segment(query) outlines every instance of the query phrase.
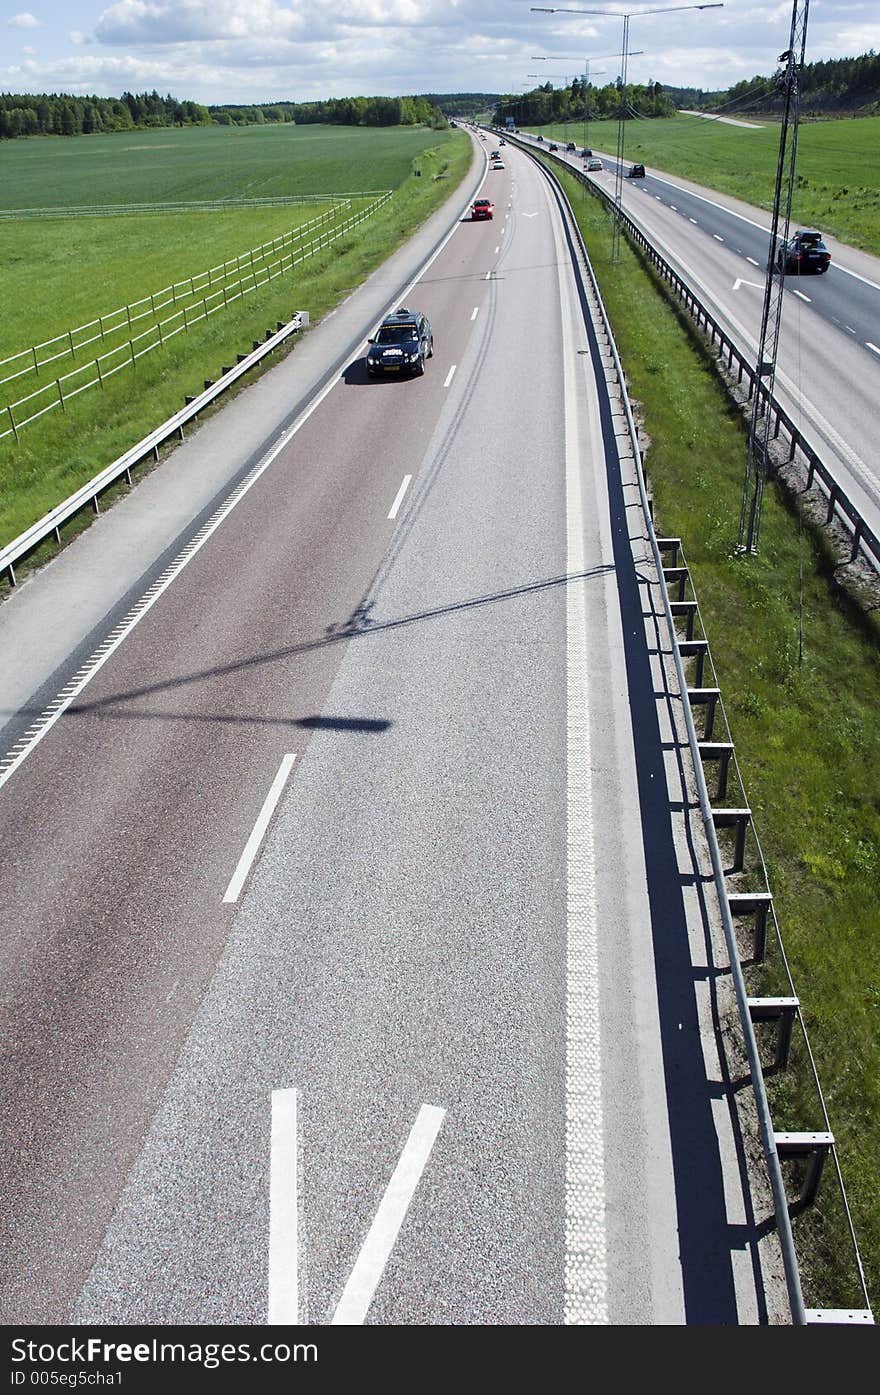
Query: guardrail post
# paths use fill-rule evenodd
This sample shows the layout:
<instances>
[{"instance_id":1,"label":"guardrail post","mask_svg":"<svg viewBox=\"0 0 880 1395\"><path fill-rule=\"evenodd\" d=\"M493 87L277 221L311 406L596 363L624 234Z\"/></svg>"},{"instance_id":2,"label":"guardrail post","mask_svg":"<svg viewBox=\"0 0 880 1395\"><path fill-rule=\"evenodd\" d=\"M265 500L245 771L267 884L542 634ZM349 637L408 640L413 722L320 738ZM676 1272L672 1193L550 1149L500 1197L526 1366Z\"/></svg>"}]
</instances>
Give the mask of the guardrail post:
<instances>
[{"instance_id":1,"label":"guardrail post","mask_svg":"<svg viewBox=\"0 0 880 1395\"><path fill-rule=\"evenodd\" d=\"M730 763L734 753L733 742L698 742L698 751L703 761L712 760L717 760L719 764L719 777L715 799L726 799Z\"/></svg>"},{"instance_id":2,"label":"guardrail post","mask_svg":"<svg viewBox=\"0 0 880 1395\"><path fill-rule=\"evenodd\" d=\"M751 810L747 808L732 809L722 808L712 810L713 825L717 829L732 827L736 829L736 833L733 865L727 871L732 872L738 872L744 870L745 843L747 830L751 820Z\"/></svg>"},{"instance_id":3,"label":"guardrail post","mask_svg":"<svg viewBox=\"0 0 880 1395\"><path fill-rule=\"evenodd\" d=\"M827 1156L834 1146L834 1134L823 1132L786 1133L774 1133L774 1141L779 1159L808 1160L809 1164L800 1194L796 1201L788 1203L790 1213L804 1209L815 1200Z\"/></svg>"},{"instance_id":4,"label":"guardrail post","mask_svg":"<svg viewBox=\"0 0 880 1395\"><path fill-rule=\"evenodd\" d=\"M748 998L747 1003L751 1020L754 1024L772 1022L777 1025L776 1048L773 1063L768 1069L776 1071L787 1067L790 1057L791 1042L794 1022L799 1013L800 1005L797 997L783 998Z\"/></svg>"}]
</instances>

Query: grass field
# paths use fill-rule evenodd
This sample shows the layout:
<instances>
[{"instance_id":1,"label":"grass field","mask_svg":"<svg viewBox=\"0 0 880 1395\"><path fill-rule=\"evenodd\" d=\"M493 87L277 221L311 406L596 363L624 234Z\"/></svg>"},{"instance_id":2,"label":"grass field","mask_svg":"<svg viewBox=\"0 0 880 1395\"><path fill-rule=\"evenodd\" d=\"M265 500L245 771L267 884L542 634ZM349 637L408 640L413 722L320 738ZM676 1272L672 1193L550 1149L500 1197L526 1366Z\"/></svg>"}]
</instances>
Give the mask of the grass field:
<instances>
[{"instance_id":1,"label":"grass field","mask_svg":"<svg viewBox=\"0 0 880 1395\"><path fill-rule=\"evenodd\" d=\"M131 201L348 192L359 187L395 189L394 198L373 219L301 267L175 339L108 382L104 390L93 389L23 430L18 446L8 436L0 445L0 545L9 541L169 415L257 339L296 310L308 310L314 323L357 285L447 197L469 167L472 147L463 132L405 128L369 131L353 128L284 127L267 130L223 128L147 132L148 150L162 157L141 183L134 178L131 132L67 142L50 139L7 143L18 164L4 195L20 205ZM89 218L52 218L0 221L0 255L5 266L1 357L237 254L315 214L314 204L300 207ZM34 172L58 167L51 188L40 184ZM103 159L115 174L99 185L94 172ZM106 155L89 149L94 138Z\"/></svg>"},{"instance_id":2,"label":"grass field","mask_svg":"<svg viewBox=\"0 0 880 1395\"><path fill-rule=\"evenodd\" d=\"M597 198L583 198L579 182L564 179L585 236L625 366L630 394L641 406L650 447L647 459L658 530L683 539L764 855L784 940L838 1146L870 1292L880 1302L880 772L880 620L853 612L834 585L833 571L818 540L803 532L776 489L765 490L759 556L735 555L746 448L746 430L699 339L625 241L618 264L610 260L610 219ZM795 1222L808 1305L850 1306L860 1302L830 1174L815 1207ZM794 1070L770 1079L770 1097L776 1129L823 1129L802 1054ZM781 991L777 960L749 978L749 990L757 995ZM799 660L799 614L803 615L803 662Z\"/></svg>"},{"instance_id":3,"label":"grass field","mask_svg":"<svg viewBox=\"0 0 880 1395\"><path fill-rule=\"evenodd\" d=\"M229 198L260 198L398 187L422 151L454 138L457 132L437 133L422 127L386 128L281 125L271 126L163 129L90 136L72 140L49 137L4 142L2 153L3 175L0 202L1 209L79 206Z\"/></svg>"},{"instance_id":4,"label":"grass field","mask_svg":"<svg viewBox=\"0 0 880 1395\"><path fill-rule=\"evenodd\" d=\"M804 121L799 126L793 213L800 225L813 225L851 245L880 256L880 116L816 122ZM681 114L665 120L628 120L625 129L626 159L639 160L650 166L738 198L763 209L772 210L779 142L779 125L768 124L759 129L748 129ZM617 146L617 122L590 122L589 143L593 148L614 154ZM561 126L543 128L544 138L583 140L583 124L574 122L565 129Z\"/></svg>"}]
</instances>

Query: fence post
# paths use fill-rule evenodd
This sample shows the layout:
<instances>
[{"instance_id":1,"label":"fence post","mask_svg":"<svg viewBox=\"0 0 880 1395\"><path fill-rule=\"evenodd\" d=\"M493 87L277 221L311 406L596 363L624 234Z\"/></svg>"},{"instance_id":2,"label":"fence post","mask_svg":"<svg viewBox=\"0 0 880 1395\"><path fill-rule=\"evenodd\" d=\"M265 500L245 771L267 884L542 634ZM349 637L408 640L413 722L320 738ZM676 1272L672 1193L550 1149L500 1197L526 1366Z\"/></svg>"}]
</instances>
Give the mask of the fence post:
<instances>
[{"instance_id":1,"label":"fence post","mask_svg":"<svg viewBox=\"0 0 880 1395\"><path fill-rule=\"evenodd\" d=\"M36 375L39 376L39 365L36 346L34 346L32 350L34 361L34 367Z\"/></svg>"},{"instance_id":2,"label":"fence post","mask_svg":"<svg viewBox=\"0 0 880 1395\"><path fill-rule=\"evenodd\" d=\"M72 330L68 330L68 337L71 355L75 359L75 348L73 340Z\"/></svg>"},{"instance_id":3,"label":"fence post","mask_svg":"<svg viewBox=\"0 0 880 1395\"><path fill-rule=\"evenodd\" d=\"M60 404L63 412L66 411L65 401L63 395L60 379L56 379L56 386L58 390Z\"/></svg>"},{"instance_id":4,"label":"fence post","mask_svg":"<svg viewBox=\"0 0 880 1395\"><path fill-rule=\"evenodd\" d=\"M15 441L18 442L18 435L17 428L15 423L11 406L7 406L7 411L12 429Z\"/></svg>"}]
</instances>

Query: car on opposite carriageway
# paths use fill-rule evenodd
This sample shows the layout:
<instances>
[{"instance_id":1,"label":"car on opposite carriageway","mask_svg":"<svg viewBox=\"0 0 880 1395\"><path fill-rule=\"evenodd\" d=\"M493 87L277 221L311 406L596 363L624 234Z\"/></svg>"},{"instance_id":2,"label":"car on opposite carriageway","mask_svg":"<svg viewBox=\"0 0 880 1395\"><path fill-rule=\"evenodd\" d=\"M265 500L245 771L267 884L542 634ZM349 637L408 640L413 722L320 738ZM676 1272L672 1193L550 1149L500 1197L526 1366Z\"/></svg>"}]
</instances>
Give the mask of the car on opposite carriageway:
<instances>
[{"instance_id":1,"label":"car on opposite carriageway","mask_svg":"<svg viewBox=\"0 0 880 1395\"><path fill-rule=\"evenodd\" d=\"M800 274L812 272L821 273L827 272L831 262L831 256L820 231L813 229L798 231L786 242L779 246L776 256L777 269L790 273Z\"/></svg>"}]
</instances>

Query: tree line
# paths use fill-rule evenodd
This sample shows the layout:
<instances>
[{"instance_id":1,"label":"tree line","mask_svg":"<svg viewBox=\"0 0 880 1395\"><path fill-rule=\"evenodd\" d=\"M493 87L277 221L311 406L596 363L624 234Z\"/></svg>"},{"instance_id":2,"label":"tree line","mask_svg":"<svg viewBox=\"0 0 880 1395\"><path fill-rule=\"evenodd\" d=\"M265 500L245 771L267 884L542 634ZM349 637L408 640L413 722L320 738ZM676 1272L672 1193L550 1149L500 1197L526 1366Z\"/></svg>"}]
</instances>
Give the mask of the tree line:
<instances>
[{"instance_id":1,"label":"tree line","mask_svg":"<svg viewBox=\"0 0 880 1395\"><path fill-rule=\"evenodd\" d=\"M857 57L816 61L803 66L798 76L799 104L802 112L860 111L868 115L880 109L880 55L871 51ZM723 91L704 92L700 89L671 89L679 105L708 110L724 107L726 111L772 112L783 107L784 95L779 82L784 73L780 70L771 77L759 75L737 83Z\"/></svg>"},{"instance_id":2,"label":"tree line","mask_svg":"<svg viewBox=\"0 0 880 1395\"><path fill-rule=\"evenodd\" d=\"M33 135L50 135L69 136L143 128L209 124L211 119L207 107L192 101L181 101L169 95L162 98L155 90L150 93L134 94L126 91L120 98L84 97L62 94L20 94L0 93L0 138L8 139Z\"/></svg>"},{"instance_id":3,"label":"tree line","mask_svg":"<svg viewBox=\"0 0 880 1395\"><path fill-rule=\"evenodd\" d=\"M620 113L622 95L625 115L651 118L675 115L675 104L662 85L651 80L646 84L628 84L623 95L620 80L598 88L578 76L570 85L556 88L550 82L521 95L498 98L492 124L503 125L510 116L518 126L537 126L615 117Z\"/></svg>"},{"instance_id":4,"label":"tree line","mask_svg":"<svg viewBox=\"0 0 880 1395\"><path fill-rule=\"evenodd\" d=\"M372 126L424 125L440 129L448 122L434 103L424 97L360 97L301 103L283 102L269 104L208 106L168 96L162 97L155 91L146 94L123 93L121 98L81 97L64 94L0 94L0 139L45 135L67 136L148 128L199 125L244 125L274 123L312 123Z\"/></svg>"},{"instance_id":5,"label":"tree line","mask_svg":"<svg viewBox=\"0 0 880 1395\"><path fill-rule=\"evenodd\" d=\"M445 117L430 99L423 97L361 97L338 98L306 102L279 102L270 104L210 106L209 110L213 123L224 125L243 125L286 122L301 124L334 124L368 126L391 126L424 125L440 129L447 125Z\"/></svg>"}]
</instances>

